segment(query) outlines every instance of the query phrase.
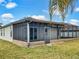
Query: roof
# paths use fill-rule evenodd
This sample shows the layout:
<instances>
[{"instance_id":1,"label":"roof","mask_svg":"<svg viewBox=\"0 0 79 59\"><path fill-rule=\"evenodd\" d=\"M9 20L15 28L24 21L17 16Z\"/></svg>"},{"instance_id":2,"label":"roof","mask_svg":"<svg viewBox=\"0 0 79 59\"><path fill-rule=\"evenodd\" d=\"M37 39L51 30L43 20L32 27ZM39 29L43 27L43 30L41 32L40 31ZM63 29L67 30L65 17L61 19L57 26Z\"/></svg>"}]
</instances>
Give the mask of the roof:
<instances>
[{"instance_id":1,"label":"roof","mask_svg":"<svg viewBox=\"0 0 79 59\"><path fill-rule=\"evenodd\" d=\"M53 25L58 25L63 26L61 25L72 26L77 26L75 25L74 25L66 23L62 24L64 23L61 23L49 21L37 19L31 17L27 17L26 19L26 17L22 19L14 22L12 22L8 24L3 26L4 27L11 25L20 23L25 22L34 22L43 23L47 23Z\"/></svg>"}]
</instances>

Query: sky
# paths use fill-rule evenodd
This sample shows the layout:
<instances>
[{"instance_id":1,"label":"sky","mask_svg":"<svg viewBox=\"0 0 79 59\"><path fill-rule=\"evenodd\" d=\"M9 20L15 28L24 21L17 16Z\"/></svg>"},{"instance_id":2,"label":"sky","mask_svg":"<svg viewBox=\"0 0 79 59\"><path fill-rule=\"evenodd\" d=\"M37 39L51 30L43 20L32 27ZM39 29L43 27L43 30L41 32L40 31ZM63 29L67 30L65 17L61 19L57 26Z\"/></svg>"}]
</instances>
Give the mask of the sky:
<instances>
[{"instance_id":1,"label":"sky","mask_svg":"<svg viewBox=\"0 0 79 59\"><path fill-rule=\"evenodd\" d=\"M49 0L0 0L0 23L7 24L11 22L13 22L21 19L25 17L30 17L43 20L49 20L49 15L48 10ZM66 24L67 23L70 23L75 25L79 25L79 4L79 0L78 1L78 2L77 2L73 13L72 14L68 13L65 19ZM62 22L62 20L58 11L55 11L55 15L53 16L53 20L51 21L58 22Z\"/></svg>"}]
</instances>

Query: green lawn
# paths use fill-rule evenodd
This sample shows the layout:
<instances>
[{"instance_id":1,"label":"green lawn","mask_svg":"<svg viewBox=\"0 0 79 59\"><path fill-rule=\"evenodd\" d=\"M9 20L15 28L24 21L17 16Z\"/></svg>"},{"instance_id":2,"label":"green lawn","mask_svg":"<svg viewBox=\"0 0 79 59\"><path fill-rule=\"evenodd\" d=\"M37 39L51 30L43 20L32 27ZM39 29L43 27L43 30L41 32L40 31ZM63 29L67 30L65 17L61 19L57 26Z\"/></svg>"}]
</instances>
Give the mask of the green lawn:
<instances>
[{"instance_id":1,"label":"green lawn","mask_svg":"<svg viewBox=\"0 0 79 59\"><path fill-rule=\"evenodd\" d=\"M79 40L66 41L62 43L57 43L51 46L52 47L47 46L43 46L32 48L26 48L20 47L16 45L6 41L0 40L0 59L79 59Z\"/></svg>"}]
</instances>

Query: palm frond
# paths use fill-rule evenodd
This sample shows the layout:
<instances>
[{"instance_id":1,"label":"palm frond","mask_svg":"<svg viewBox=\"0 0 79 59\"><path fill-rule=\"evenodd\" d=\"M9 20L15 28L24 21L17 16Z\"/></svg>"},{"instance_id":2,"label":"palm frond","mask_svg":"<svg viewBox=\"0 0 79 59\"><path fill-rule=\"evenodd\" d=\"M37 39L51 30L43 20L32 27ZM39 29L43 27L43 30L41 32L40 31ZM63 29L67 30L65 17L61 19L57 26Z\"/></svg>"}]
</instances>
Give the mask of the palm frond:
<instances>
[{"instance_id":1,"label":"palm frond","mask_svg":"<svg viewBox=\"0 0 79 59\"><path fill-rule=\"evenodd\" d=\"M54 12L56 8L57 0L50 0L49 3L49 12L50 20L52 20L52 17Z\"/></svg>"},{"instance_id":2,"label":"palm frond","mask_svg":"<svg viewBox=\"0 0 79 59\"><path fill-rule=\"evenodd\" d=\"M57 7L58 9L58 10L61 16L63 21L64 21L64 20L66 16L66 13L67 15L69 8L71 10L71 14L72 13L75 6L75 4L77 0L50 0L49 5L49 10L50 20L52 20L52 15L53 17L54 12L56 9Z\"/></svg>"}]
</instances>

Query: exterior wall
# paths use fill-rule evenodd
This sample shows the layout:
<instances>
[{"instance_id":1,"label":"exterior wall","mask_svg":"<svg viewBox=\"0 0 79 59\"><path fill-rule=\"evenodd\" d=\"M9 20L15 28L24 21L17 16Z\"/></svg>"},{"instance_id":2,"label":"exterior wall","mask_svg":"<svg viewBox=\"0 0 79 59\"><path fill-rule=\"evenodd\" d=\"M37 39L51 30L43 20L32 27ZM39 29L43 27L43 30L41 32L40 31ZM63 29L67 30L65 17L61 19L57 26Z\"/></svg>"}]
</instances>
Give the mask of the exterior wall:
<instances>
[{"instance_id":1,"label":"exterior wall","mask_svg":"<svg viewBox=\"0 0 79 59\"><path fill-rule=\"evenodd\" d=\"M9 41L13 41L13 29L12 31L13 27L11 24L11 26L5 27L1 29L0 30L0 39L3 39Z\"/></svg>"}]
</instances>

